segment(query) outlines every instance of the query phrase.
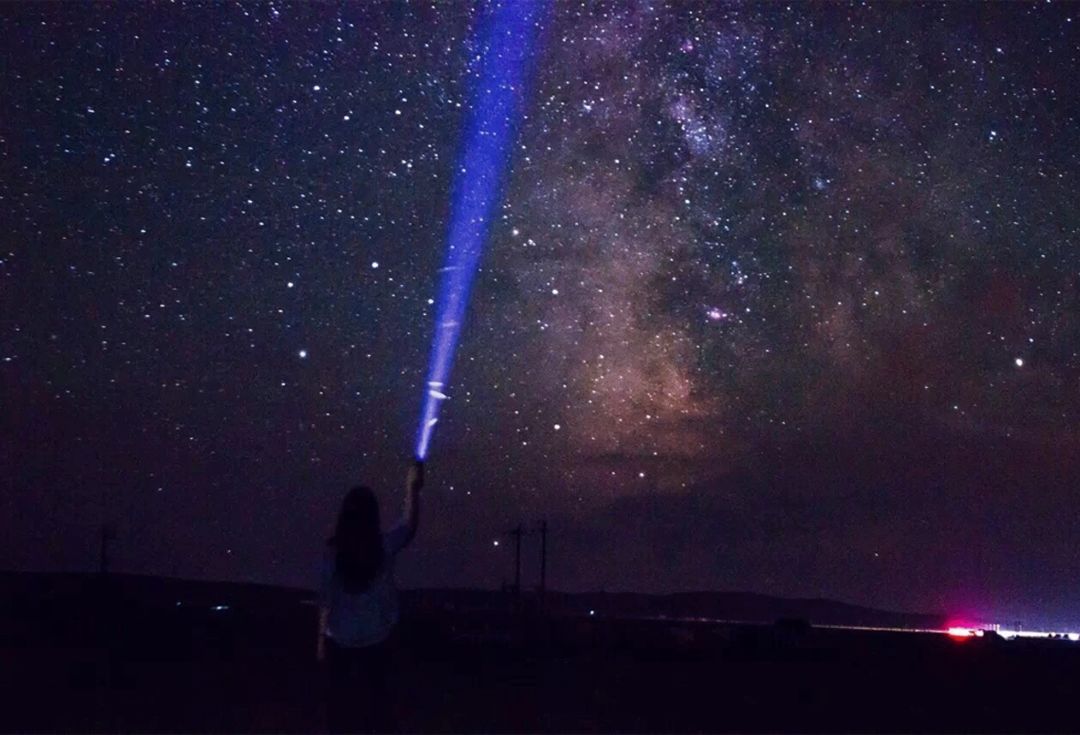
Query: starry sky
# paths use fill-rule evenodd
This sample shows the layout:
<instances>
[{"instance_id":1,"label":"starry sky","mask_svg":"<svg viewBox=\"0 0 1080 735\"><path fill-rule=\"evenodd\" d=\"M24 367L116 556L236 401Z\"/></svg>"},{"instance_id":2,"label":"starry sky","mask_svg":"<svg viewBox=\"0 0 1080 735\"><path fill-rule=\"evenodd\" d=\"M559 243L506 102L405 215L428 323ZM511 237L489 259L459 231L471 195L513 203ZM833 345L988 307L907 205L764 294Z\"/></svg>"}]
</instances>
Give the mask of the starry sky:
<instances>
[{"instance_id":1,"label":"starry sky","mask_svg":"<svg viewBox=\"0 0 1080 735\"><path fill-rule=\"evenodd\" d=\"M519 521L551 523L550 584L568 590L736 589L1005 620L1080 622L1080 207L1079 7L1065 3L939 4L556 2L542 30L515 144L430 459L422 531L397 570L403 586L496 586L513 575L505 531ZM312 586L320 547L345 488L360 480L379 489L387 516L395 511L420 409L454 174L475 60L475 4L382 3L294 4L11 3L1 6L0 188L0 556L19 569L92 569L102 522L115 527L114 566L121 571ZM535 582L536 537L527 537L525 582Z\"/></svg>"}]
</instances>

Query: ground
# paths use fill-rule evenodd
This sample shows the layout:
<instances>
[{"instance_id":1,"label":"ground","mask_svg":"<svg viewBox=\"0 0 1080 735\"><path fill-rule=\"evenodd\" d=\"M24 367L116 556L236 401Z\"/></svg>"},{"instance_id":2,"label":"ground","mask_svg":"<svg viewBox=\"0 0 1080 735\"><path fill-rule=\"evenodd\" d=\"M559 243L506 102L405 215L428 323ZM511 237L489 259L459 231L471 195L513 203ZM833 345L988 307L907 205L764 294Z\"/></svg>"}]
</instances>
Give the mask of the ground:
<instances>
[{"instance_id":1,"label":"ground","mask_svg":"<svg viewBox=\"0 0 1080 735\"><path fill-rule=\"evenodd\" d=\"M1064 641L1005 641L990 637L958 641L942 635L827 630L792 621L771 625L689 623L425 610L409 612L399 630L395 670L398 719L402 730L439 732L964 731L1074 731L1080 728L1080 709L1073 696L1080 681L1080 646ZM79 595L32 602L24 591L22 604L8 605L3 620L3 690L9 694L1 727L6 731L306 732L324 729L323 672L314 659L315 609L299 595L255 598L221 609L205 600L153 601Z\"/></svg>"}]
</instances>

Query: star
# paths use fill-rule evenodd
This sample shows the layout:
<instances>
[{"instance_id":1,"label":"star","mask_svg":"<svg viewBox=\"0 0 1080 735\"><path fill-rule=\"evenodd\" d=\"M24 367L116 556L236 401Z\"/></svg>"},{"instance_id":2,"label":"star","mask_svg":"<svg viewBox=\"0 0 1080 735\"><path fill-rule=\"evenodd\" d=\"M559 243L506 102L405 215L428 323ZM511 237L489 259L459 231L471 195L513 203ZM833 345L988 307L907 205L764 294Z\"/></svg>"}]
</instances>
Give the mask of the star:
<instances>
[{"instance_id":1,"label":"star","mask_svg":"<svg viewBox=\"0 0 1080 735\"><path fill-rule=\"evenodd\" d=\"M80 559L80 534L40 535L55 519L54 489L92 484L122 528L124 564L158 573L296 584L310 578L311 560L349 482L393 493L428 397L443 404L431 450L432 490L445 508L420 554L447 554L447 564L415 564L410 581L438 587L469 586L487 572L466 559L470 538L507 539L487 523L557 517L575 557L560 565L567 588L761 586L763 592L827 589L848 601L916 610L953 602L991 610L1056 605L1061 618L1080 610L1080 592L1052 582L1076 576L1067 541L1080 534L1080 522L1066 512L1080 483L1080 464L1072 461L1080 403L1075 347L1080 220L1073 202L1080 140L1068 91L1075 88L1075 5L998 5L972 34L970 8L940 3L928 31L925 6L900 3L856 4L840 13L801 3L560 3L538 27L544 42L506 87L485 86L485 4L432 3L405 13L380 3L337 6L217 4L11 4L5 10L3 205L7 214L0 232L0 372L5 378L0 441L17 464L10 477L36 477L15 522L21 560ZM452 232L481 224L474 268L449 318L441 310ZM475 98L509 87L520 97L492 116L513 130L503 154L466 167L466 141L494 137ZM456 328L457 353L444 384L429 386L433 335ZM454 222L455 203L474 196L469 176L499 185L496 200L472 222ZM268 527L286 529L298 541L286 556L265 543L243 512L262 502ZM954 513L990 498L1012 499L1011 478L1024 477L1024 501L1006 514ZM953 558L965 598L941 576L904 574ZM709 539L730 539L731 564L716 564ZM792 564L791 550L811 544L815 565ZM178 43L176 23L200 29L199 43ZM194 523L212 496L219 524ZM1029 472L1060 447L1053 474ZM935 473L920 471L932 447ZM1034 582L1016 570L1044 569Z\"/></svg>"}]
</instances>

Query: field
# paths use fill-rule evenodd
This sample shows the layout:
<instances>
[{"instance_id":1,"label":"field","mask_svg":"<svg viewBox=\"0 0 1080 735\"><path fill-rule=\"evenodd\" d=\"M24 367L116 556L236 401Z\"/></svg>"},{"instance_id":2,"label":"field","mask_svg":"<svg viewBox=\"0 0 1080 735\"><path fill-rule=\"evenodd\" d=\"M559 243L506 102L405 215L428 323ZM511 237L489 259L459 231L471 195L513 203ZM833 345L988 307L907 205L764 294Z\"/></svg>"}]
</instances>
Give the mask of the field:
<instances>
[{"instance_id":1,"label":"field","mask_svg":"<svg viewBox=\"0 0 1080 735\"><path fill-rule=\"evenodd\" d=\"M869 731L1074 731L1080 729L1080 706L1075 697L1080 678L1080 646L1064 641L1005 641L989 636L958 641L941 634L824 629L793 620L771 625L744 625L488 611L440 610L413 604L400 629L395 668L397 714L401 730L438 732ZM324 729L323 672L313 658L315 609L302 591L198 585L159 579L138 589L92 578L61 584L23 575L9 586L2 622L4 712L2 727L7 731L307 732Z\"/></svg>"}]
</instances>

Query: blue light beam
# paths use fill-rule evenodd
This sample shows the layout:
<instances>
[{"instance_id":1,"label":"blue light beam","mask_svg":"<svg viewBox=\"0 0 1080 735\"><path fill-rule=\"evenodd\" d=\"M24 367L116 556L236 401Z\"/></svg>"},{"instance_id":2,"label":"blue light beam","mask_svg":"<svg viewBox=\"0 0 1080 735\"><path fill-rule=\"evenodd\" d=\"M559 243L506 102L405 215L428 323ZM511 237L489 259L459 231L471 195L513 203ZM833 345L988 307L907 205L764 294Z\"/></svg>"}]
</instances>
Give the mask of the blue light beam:
<instances>
[{"instance_id":1,"label":"blue light beam","mask_svg":"<svg viewBox=\"0 0 1080 735\"><path fill-rule=\"evenodd\" d=\"M448 248L436 305L436 318L415 453L418 460L426 459L442 402L446 399L451 368L465 317L472 284L488 233L492 213L501 197L501 189L524 96L529 64L547 0L492 0L483 5L482 15L476 29L473 82L463 130L465 135L453 186L452 207L447 239Z\"/></svg>"}]
</instances>

